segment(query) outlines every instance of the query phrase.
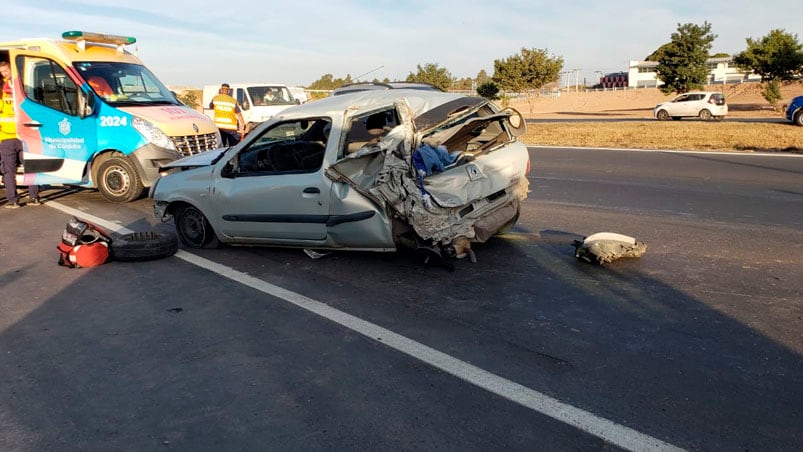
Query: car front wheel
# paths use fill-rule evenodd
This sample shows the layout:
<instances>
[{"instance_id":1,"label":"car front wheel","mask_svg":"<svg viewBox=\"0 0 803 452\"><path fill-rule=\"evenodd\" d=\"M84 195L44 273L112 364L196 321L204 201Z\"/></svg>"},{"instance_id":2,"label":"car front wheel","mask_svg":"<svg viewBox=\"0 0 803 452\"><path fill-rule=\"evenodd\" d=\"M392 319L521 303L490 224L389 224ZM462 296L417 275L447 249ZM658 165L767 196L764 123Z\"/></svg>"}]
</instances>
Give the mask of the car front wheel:
<instances>
[{"instance_id":1,"label":"car front wheel","mask_svg":"<svg viewBox=\"0 0 803 452\"><path fill-rule=\"evenodd\" d=\"M193 206L181 206L175 214L175 222L177 234L184 245L190 248L213 248L217 247L219 242L211 225L202 212Z\"/></svg>"},{"instance_id":2,"label":"car front wheel","mask_svg":"<svg viewBox=\"0 0 803 452\"><path fill-rule=\"evenodd\" d=\"M144 188L141 179L134 166L126 157L112 157L102 163L99 168L97 175L97 185L98 189L105 198L114 202L129 202L135 200L141 196Z\"/></svg>"},{"instance_id":3,"label":"car front wheel","mask_svg":"<svg viewBox=\"0 0 803 452\"><path fill-rule=\"evenodd\" d=\"M669 115L667 111L665 110L659 110L656 115L657 119L663 121L667 120L669 119Z\"/></svg>"},{"instance_id":4,"label":"car front wheel","mask_svg":"<svg viewBox=\"0 0 803 452\"><path fill-rule=\"evenodd\" d=\"M712 117L712 115L710 111L706 109L702 109L699 114L699 118L704 121L710 121Z\"/></svg>"},{"instance_id":5,"label":"car front wheel","mask_svg":"<svg viewBox=\"0 0 803 452\"><path fill-rule=\"evenodd\" d=\"M803 111L800 111L795 114L793 123L798 126L803 126Z\"/></svg>"}]
</instances>

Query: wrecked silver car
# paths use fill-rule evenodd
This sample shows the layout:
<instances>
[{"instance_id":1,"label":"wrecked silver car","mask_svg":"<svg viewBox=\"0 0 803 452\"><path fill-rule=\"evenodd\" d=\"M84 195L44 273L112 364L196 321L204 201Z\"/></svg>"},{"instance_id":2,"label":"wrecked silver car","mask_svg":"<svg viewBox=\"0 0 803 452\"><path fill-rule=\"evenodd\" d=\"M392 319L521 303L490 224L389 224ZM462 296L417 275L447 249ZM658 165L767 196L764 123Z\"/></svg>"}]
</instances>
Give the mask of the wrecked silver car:
<instances>
[{"instance_id":1,"label":"wrecked silver car","mask_svg":"<svg viewBox=\"0 0 803 452\"><path fill-rule=\"evenodd\" d=\"M530 164L527 148L515 138L525 131L524 118L513 109L502 110L484 98L432 91L400 89L362 92L333 97L290 108L257 128L239 144L178 160L163 168L163 175L151 190L156 216L165 222L174 219L178 236L185 246L194 248L211 247L221 243L241 245L264 245L326 250L396 251L399 247L410 247L448 256L466 255L472 242L483 242L513 226L519 217L520 202L527 197Z\"/></svg>"}]
</instances>

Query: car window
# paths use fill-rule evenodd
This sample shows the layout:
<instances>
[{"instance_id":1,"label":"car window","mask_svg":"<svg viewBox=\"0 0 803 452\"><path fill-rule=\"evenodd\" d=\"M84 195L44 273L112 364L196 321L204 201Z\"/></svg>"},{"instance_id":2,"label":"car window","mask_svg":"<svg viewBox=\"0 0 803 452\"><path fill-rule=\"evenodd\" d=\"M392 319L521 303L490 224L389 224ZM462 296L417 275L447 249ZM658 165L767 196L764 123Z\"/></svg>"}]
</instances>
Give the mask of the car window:
<instances>
[{"instance_id":1,"label":"car window","mask_svg":"<svg viewBox=\"0 0 803 452\"><path fill-rule=\"evenodd\" d=\"M22 68L20 72L23 76L24 91L27 98L37 103L70 115L78 115L78 108L77 85L55 61L43 58L27 56L18 56L17 60L18 66Z\"/></svg>"},{"instance_id":2,"label":"car window","mask_svg":"<svg viewBox=\"0 0 803 452\"><path fill-rule=\"evenodd\" d=\"M364 146L377 143L393 128L399 125L399 119L395 108L384 110L366 115L359 116L352 119L349 125L344 147L345 153L354 153Z\"/></svg>"},{"instance_id":3,"label":"car window","mask_svg":"<svg viewBox=\"0 0 803 452\"><path fill-rule=\"evenodd\" d=\"M306 173L318 171L322 165L331 127L331 120L327 118L311 118L300 120L286 121L275 125L265 130L255 139L247 144L230 163L231 170L235 176L247 176L294 173Z\"/></svg>"}]
</instances>

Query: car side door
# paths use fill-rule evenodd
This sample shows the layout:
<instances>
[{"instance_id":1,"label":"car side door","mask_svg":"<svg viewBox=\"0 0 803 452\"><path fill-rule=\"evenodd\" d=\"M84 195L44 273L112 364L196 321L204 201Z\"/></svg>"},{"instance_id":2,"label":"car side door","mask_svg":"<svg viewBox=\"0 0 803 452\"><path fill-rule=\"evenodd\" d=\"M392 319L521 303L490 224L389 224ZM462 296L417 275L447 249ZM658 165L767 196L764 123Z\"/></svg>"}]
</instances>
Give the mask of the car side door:
<instances>
[{"instance_id":1,"label":"car side door","mask_svg":"<svg viewBox=\"0 0 803 452\"><path fill-rule=\"evenodd\" d=\"M86 182L86 165L96 151L97 143L97 117L86 110L85 102L87 94L80 90L73 67L63 67L55 60L35 53L16 55L15 62L18 75L17 87L22 89L15 92L17 127L17 136L25 143L24 170L25 174L36 173L35 182L40 184L53 183L81 184Z\"/></svg>"},{"instance_id":2,"label":"car side door","mask_svg":"<svg viewBox=\"0 0 803 452\"><path fill-rule=\"evenodd\" d=\"M324 175L323 164L328 138L324 132L332 122L327 118L308 119L283 121L254 132L254 136L246 140L237 153L220 167L212 188L212 221L219 233L245 243L288 244L303 241L318 241L326 239L332 181Z\"/></svg>"}]
</instances>

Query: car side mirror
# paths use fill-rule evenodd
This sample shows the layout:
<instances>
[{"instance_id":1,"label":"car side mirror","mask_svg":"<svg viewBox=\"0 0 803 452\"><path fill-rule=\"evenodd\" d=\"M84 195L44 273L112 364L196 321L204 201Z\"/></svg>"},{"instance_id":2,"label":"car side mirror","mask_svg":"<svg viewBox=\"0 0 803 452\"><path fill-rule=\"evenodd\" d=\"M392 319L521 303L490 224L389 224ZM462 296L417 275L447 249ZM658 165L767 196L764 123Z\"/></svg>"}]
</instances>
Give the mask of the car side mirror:
<instances>
[{"instance_id":1,"label":"car side mirror","mask_svg":"<svg viewBox=\"0 0 803 452\"><path fill-rule=\"evenodd\" d=\"M93 93L81 90L80 94L78 117L85 118L91 116L94 112L95 101L95 97Z\"/></svg>"},{"instance_id":2,"label":"car side mirror","mask_svg":"<svg viewBox=\"0 0 803 452\"><path fill-rule=\"evenodd\" d=\"M221 171L221 177L225 178L232 179L236 177L235 164L234 165L235 158L226 163L223 167Z\"/></svg>"}]
</instances>

